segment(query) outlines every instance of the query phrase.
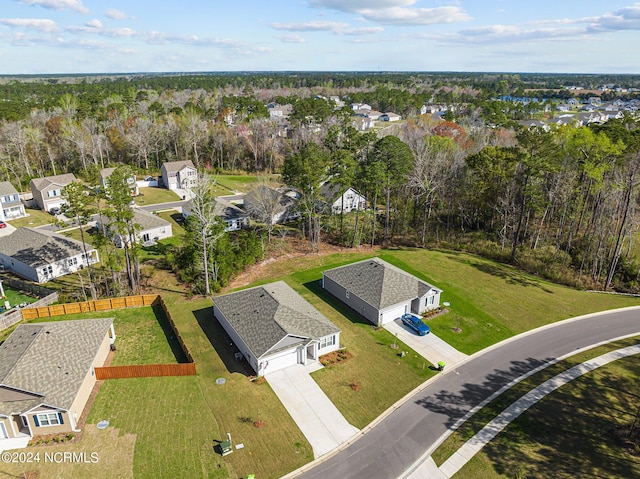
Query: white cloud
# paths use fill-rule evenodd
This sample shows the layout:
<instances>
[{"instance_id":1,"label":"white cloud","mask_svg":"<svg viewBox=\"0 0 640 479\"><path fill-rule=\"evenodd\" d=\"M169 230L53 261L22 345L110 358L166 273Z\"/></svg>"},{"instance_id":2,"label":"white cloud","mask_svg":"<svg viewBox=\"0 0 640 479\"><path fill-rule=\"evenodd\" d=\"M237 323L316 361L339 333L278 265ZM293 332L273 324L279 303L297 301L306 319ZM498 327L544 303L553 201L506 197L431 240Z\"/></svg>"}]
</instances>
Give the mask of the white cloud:
<instances>
[{"instance_id":1,"label":"white cloud","mask_svg":"<svg viewBox=\"0 0 640 479\"><path fill-rule=\"evenodd\" d=\"M379 33L385 30L381 27L368 27L352 28L348 23L324 21L309 21L311 22L295 23L272 23L271 27L278 30L281 30L297 32L314 32L323 31L330 32L337 35L370 35Z\"/></svg>"},{"instance_id":2,"label":"white cloud","mask_svg":"<svg viewBox=\"0 0 640 479\"><path fill-rule=\"evenodd\" d=\"M129 28L104 28L100 22L93 21L88 22L83 26L70 26L65 29L68 31L75 34L89 33L109 37L133 37L141 35L134 30Z\"/></svg>"},{"instance_id":3,"label":"white cloud","mask_svg":"<svg viewBox=\"0 0 640 479\"><path fill-rule=\"evenodd\" d=\"M362 27L358 28L350 28L338 31L336 33L340 34L358 36L369 35L373 35L384 31L384 27Z\"/></svg>"},{"instance_id":4,"label":"white cloud","mask_svg":"<svg viewBox=\"0 0 640 479\"><path fill-rule=\"evenodd\" d=\"M30 30L34 30L45 33L53 33L59 30L54 21L49 19L18 18L11 19L7 18L0 19L0 23L12 27L21 27Z\"/></svg>"},{"instance_id":5,"label":"white cloud","mask_svg":"<svg viewBox=\"0 0 640 479\"><path fill-rule=\"evenodd\" d=\"M378 23L392 25L412 26L451 23L468 21L472 18L459 6L447 6L431 8L409 8L415 5L417 0L311 0L310 4L315 7L332 9L348 13L355 13L361 15L364 19Z\"/></svg>"},{"instance_id":6,"label":"white cloud","mask_svg":"<svg viewBox=\"0 0 640 479\"><path fill-rule=\"evenodd\" d=\"M84 6L81 0L18 0L22 3L29 5L40 6L46 8L57 10L71 10L79 12L84 14L89 13L89 9Z\"/></svg>"},{"instance_id":7,"label":"white cloud","mask_svg":"<svg viewBox=\"0 0 640 479\"><path fill-rule=\"evenodd\" d=\"M94 19L87 22L86 21L85 26L88 27L92 28L101 29L103 26L99 19Z\"/></svg>"},{"instance_id":8,"label":"white cloud","mask_svg":"<svg viewBox=\"0 0 640 479\"><path fill-rule=\"evenodd\" d=\"M273 37L284 43L304 43L305 41L303 37L299 35L295 34L291 34L293 35L287 35L277 36Z\"/></svg>"},{"instance_id":9,"label":"white cloud","mask_svg":"<svg viewBox=\"0 0 640 479\"><path fill-rule=\"evenodd\" d=\"M613 12L598 17L587 19L590 22L586 29L591 32L617 31L626 30L640 30L640 3L636 3L630 6L625 7Z\"/></svg>"},{"instance_id":10,"label":"white cloud","mask_svg":"<svg viewBox=\"0 0 640 479\"><path fill-rule=\"evenodd\" d=\"M114 9L109 9L105 11L105 15L109 18L116 20L120 20L129 19L128 15L124 12L120 10Z\"/></svg>"},{"instance_id":11,"label":"white cloud","mask_svg":"<svg viewBox=\"0 0 640 479\"><path fill-rule=\"evenodd\" d=\"M310 4L315 7L332 9L352 13L359 13L363 10L376 10L397 7L405 7L415 4L417 0L311 0Z\"/></svg>"},{"instance_id":12,"label":"white cloud","mask_svg":"<svg viewBox=\"0 0 640 479\"><path fill-rule=\"evenodd\" d=\"M468 21L472 18L460 8L455 6L446 6L448 7L426 8L407 8L395 7L377 10L369 9L364 9L359 12L365 19L383 24L408 26L413 25L423 25L442 24Z\"/></svg>"},{"instance_id":13,"label":"white cloud","mask_svg":"<svg viewBox=\"0 0 640 479\"><path fill-rule=\"evenodd\" d=\"M306 31L329 31L333 32L342 29L346 28L350 25L347 23L324 21L309 21L311 22L295 23L272 23L271 27L278 30L295 31L303 32Z\"/></svg>"}]
</instances>

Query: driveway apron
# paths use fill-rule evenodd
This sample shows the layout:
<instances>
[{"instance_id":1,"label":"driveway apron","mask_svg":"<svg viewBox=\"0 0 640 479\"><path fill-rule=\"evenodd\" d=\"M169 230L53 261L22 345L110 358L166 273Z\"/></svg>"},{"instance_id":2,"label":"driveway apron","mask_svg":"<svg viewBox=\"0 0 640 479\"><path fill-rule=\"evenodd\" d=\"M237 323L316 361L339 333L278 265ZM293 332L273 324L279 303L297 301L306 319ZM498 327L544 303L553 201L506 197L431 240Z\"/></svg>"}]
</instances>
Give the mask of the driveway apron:
<instances>
[{"instance_id":1,"label":"driveway apron","mask_svg":"<svg viewBox=\"0 0 640 479\"><path fill-rule=\"evenodd\" d=\"M296 365L264 375L274 391L313 448L314 457L319 457L332 450L355 435L359 430L348 423L342 415L311 377L304 365Z\"/></svg>"},{"instance_id":2,"label":"driveway apron","mask_svg":"<svg viewBox=\"0 0 640 479\"><path fill-rule=\"evenodd\" d=\"M385 328L400 340L434 365L440 361L444 362L447 368L452 367L464 360L468 357L438 337L432 332L424 336L419 336L402 323L400 319L395 320L395 321L385 324Z\"/></svg>"}]
</instances>

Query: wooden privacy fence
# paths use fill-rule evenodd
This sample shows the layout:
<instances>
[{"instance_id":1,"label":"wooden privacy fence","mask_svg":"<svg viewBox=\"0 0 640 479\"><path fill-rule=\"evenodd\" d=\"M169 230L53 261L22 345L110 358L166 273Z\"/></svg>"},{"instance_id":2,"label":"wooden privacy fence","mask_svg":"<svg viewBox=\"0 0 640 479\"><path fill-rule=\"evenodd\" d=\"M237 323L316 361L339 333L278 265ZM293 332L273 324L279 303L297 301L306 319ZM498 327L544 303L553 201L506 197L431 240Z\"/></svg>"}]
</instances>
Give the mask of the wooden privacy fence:
<instances>
[{"instance_id":1,"label":"wooden privacy fence","mask_svg":"<svg viewBox=\"0 0 640 479\"><path fill-rule=\"evenodd\" d=\"M47 317L97 311L105 311L124 308L146 306L153 305L158 299L160 295L138 295L122 297L102 299L100 300L72 303L61 304L42 307L30 308L21 309L23 320L28 320Z\"/></svg>"},{"instance_id":2,"label":"wooden privacy fence","mask_svg":"<svg viewBox=\"0 0 640 479\"><path fill-rule=\"evenodd\" d=\"M140 365L123 366L95 367L96 379L100 380L126 378L152 377L171 376L181 376L196 375L196 370L195 363L191 363Z\"/></svg>"},{"instance_id":3,"label":"wooden privacy fence","mask_svg":"<svg viewBox=\"0 0 640 479\"><path fill-rule=\"evenodd\" d=\"M195 363L195 362L184 341L178 330L174 321L162 297L158 296L160 305L165 314L176 337L189 363Z\"/></svg>"}]
</instances>

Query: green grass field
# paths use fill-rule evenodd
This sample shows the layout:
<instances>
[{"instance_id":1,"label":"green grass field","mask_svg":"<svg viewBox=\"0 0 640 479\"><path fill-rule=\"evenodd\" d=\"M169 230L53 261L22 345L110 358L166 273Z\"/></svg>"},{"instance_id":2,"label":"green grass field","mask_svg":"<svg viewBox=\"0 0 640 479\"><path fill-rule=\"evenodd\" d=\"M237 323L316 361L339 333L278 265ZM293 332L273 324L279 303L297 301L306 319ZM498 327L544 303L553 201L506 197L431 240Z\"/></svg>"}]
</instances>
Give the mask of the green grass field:
<instances>
[{"instance_id":1,"label":"green grass field","mask_svg":"<svg viewBox=\"0 0 640 479\"><path fill-rule=\"evenodd\" d=\"M140 192L139 196L133 198L135 204L141 206L159 204L163 203L180 201L182 199L174 192L165 188L151 187L138 188Z\"/></svg>"},{"instance_id":2,"label":"green grass field","mask_svg":"<svg viewBox=\"0 0 640 479\"><path fill-rule=\"evenodd\" d=\"M11 307L24 302L31 304L39 299L28 295L24 294L19 291L12 288L3 283L3 288L5 293L5 297L0 299L0 307L4 307L4 302L9 301Z\"/></svg>"},{"instance_id":3,"label":"green grass field","mask_svg":"<svg viewBox=\"0 0 640 479\"><path fill-rule=\"evenodd\" d=\"M54 217L47 213L39 209L34 209L26 208L25 211L28 215L28 216L9 221L9 224L17 228L24 226L29 227L33 227L45 225L50 224L54 221Z\"/></svg>"},{"instance_id":4,"label":"green grass field","mask_svg":"<svg viewBox=\"0 0 640 479\"><path fill-rule=\"evenodd\" d=\"M89 425L108 418L122 440L122 460L132 455L129 477L152 478L196 477L237 478L252 473L261 478L276 478L310 461L313 454L308 443L267 383L257 384L249 381L250 371L246 363L235 361L228 336L213 317L211 301L207 299L185 301L172 294L169 308L180 332L196 361L198 374L194 377L115 380L105 381L89 418ZM580 292L552 284L502 265L470 255L439 251L399 249L289 258L264 265L252 285L283 279L341 329L341 342L354 357L345 362L314 373L313 377L350 422L361 428L433 374L427 363L401 342L393 349L395 338L384 330L378 330L321 290L319 286L322 270L377 255L444 289L443 300L451 302L450 312L428 321L434 332L465 352L470 353L524 330L572 316L609 308L638 305L638 299ZM171 346L171 338L156 320L132 310L115 311L118 354L130 361L177 361ZM223 458L214 452L215 442L225 438L227 432L246 447ZM107 467L93 470L95 478L110 477ZM118 449L105 442L102 447L117 455ZM398 350L410 351L403 359L398 356ZM226 378L225 385L217 385L215 379ZM264 421L264 427L254 427L254 421ZM451 328L458 325L463 333L454 333ZM350 385L355 383L361 387L356 392Z\"/></svg>"},{"instance_id":5,"label":"green grass field","mask_svg":"<svg viewBox=\"0 0 640 479\"><path fill-rule=\"evenodd\" d=\"M622 478L640 477L640 465L637 447L628 442L629 427L633 424L638 408L637 383L640 373L640 362L636 356L618 360L574 380L538 402L513 422L475 456L455 475L456 479L536 477L573 478L577 477ZM529 386L538 384L551 376L580 362L613 349L639 343L637 338L616 343L573 358L564 364L553 366L554 374L550 371L533 381ZM445 458L440 449L454 445L446 442L438 451L437 464ZM485 409L495 412L499 409L491 404L480 412L487 416ZM473 431L465 427L465 436L471 437Z\"/></svg>"}]
</instances>

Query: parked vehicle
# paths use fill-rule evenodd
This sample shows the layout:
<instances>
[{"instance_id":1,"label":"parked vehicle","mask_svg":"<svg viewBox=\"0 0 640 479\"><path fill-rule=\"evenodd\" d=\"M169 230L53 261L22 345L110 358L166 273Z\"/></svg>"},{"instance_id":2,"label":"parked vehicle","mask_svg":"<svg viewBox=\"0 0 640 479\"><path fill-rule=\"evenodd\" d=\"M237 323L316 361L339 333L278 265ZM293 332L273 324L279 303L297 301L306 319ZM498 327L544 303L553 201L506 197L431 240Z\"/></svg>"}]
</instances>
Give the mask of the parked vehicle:
<instances>
[{"instance_id":1,"label":"parked vehicle","mask_svg":"<svg viewBox=\"0 0 640 479\"><path fill-rule=\"evenodd\" d=\"M7 225L4 221L0 221L0 229L8 227L7 226Z\"/></svg>"},{"instance_id":2,"label":"parked vehicle","mask_svg":"<svg viewBox=\"0 0 640 479\"><path fill-rule=\"evenodd\" d=\"M414 314L408 313L402 315L402 322L409 327L420 336L424 336L430 332L430 327L423 322L420 317Z\"/></svg>"},{"instance_id":3,"label":"parked vehicle","mask_svg":"<svg viewBox=\"0 0 640 479\"><path fill-rule=\"evenodd\" d=\"M58 207L53 207L49 209L49 214L56 216L60 214L61 213L61 209Z\"/></svg>"}]
</instances>

